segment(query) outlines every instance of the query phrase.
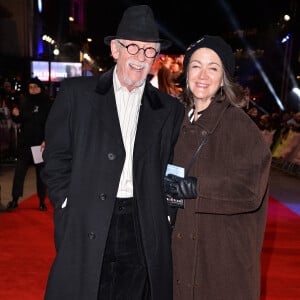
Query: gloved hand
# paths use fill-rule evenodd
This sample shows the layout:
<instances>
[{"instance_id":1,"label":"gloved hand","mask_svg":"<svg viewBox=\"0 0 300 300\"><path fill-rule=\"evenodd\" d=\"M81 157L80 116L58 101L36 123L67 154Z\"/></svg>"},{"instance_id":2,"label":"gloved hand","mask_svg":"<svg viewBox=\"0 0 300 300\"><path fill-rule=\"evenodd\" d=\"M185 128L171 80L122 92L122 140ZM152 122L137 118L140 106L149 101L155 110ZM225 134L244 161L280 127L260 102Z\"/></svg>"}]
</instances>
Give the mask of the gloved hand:
<instances>
[{"instance_id":1,"label":"gloved hand","mask_svg":"<svg viewBox=\"0 0 300 300\"><path fill-rule=\"evenodd\" d=\"M172 174L168 174L168 175L164 177L164 191L168 197L169 196L170 196L175 199L193 199L197 197L197 179L196 177L188 176L183 178Z\"/></svg>"}]
</instances>

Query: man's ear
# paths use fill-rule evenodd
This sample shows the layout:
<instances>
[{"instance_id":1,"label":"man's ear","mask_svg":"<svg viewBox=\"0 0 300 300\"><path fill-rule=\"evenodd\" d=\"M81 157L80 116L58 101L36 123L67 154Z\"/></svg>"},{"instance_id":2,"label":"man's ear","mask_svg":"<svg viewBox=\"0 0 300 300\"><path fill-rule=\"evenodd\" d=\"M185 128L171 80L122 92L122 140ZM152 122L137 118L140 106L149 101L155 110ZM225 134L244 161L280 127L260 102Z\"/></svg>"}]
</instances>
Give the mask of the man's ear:
<instances>
[{"instance_id":1,"label":"man's ear","mask_svg":"<svg viewBox=\"0 0 300 300\"><path fill-rule=\"evenodd\" d=\"M112 56L115 60L118 59L119 55L119 46L117 42L117 40L111 40L110 44L111 52Z\"/></svg>"}]
</instances>

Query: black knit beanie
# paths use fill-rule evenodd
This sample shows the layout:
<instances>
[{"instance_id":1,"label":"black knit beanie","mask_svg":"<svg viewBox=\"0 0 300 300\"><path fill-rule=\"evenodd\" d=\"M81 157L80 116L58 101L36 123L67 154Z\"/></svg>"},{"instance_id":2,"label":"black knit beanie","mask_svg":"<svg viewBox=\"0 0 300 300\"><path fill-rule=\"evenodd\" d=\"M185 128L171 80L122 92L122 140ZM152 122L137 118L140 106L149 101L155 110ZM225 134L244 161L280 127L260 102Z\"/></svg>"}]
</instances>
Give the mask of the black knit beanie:
<instances>
[{"instance_id":1,"label":"black knit beanie","mask_svg":"<svg viewBox=\"0 0 300 300\"><path fill-rule=\"evenodd\" d=\"M230 77L234 75L235 67L235 58L231 47L222 37L218 36L204 35L203 37L190 45L186 50L186 51L183 63L184 69L186 72L189 61L192 55L197 49L202 48L207 48L211 49L217 53L221 60L225 70L229 73Z\"/></svg>"}]
</instances>

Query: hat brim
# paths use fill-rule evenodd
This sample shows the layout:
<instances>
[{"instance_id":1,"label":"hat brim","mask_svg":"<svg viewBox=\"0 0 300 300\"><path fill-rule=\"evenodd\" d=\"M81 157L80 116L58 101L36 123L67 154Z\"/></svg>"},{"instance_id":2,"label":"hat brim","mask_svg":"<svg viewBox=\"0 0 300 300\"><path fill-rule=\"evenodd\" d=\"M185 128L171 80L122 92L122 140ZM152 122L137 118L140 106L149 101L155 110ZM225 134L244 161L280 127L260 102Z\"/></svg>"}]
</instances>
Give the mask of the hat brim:
<instances>
[{"instance_id":1,"label":"hat brim","mask_svg":"<svg viewBox=\"0 0 300 300\"><path fill-rule=\"evenodd\" d=\"M150 39L144 39L140 40L139 38L130 38L122 36L108 36L104 38L104 42L106 45L110 45L111 40L118 39L133 40L145 42L151 42L160 43L160 46L161 50L164 50L168 48L172 45L172 42L168 40L160 39L154 39L156 40Z\"/></svg>"}]
</instances>

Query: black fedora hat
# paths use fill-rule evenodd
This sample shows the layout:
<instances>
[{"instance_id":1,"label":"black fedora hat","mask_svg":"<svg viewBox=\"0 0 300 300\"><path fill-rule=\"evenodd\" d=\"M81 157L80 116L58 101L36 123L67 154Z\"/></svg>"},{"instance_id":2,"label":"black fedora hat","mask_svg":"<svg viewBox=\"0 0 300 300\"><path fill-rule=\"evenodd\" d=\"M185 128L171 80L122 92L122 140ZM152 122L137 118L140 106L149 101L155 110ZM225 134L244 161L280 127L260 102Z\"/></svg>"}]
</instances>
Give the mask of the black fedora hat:
<instances>
[{"instance_id":1,"label":"black fedora hat","mask_svg":"<svg viewBox=\"0 0 300 300\"><path fill-rule=\"evenodd\" d=\"M160 39L159 35L159 31L153 15L152 9L147 5L135 5L137 6L132 6L126 9L120 22L115 36L108 36L104 38L104 43L110 46L110 41L114 39L120 39L133 40L147 42L159 42L161 45L161 49L165 49L171 46L172 42L164 39Z\"/></svg>"}]
</instances>

